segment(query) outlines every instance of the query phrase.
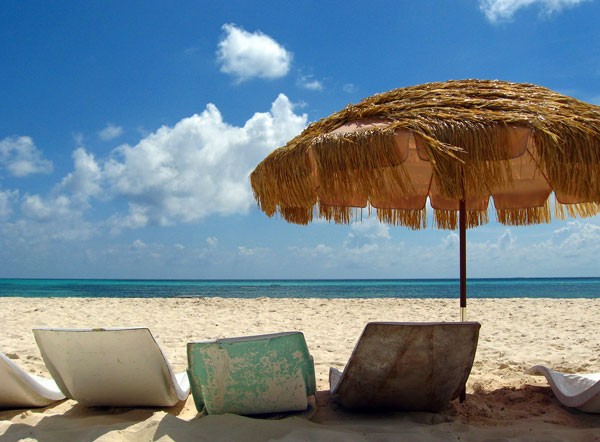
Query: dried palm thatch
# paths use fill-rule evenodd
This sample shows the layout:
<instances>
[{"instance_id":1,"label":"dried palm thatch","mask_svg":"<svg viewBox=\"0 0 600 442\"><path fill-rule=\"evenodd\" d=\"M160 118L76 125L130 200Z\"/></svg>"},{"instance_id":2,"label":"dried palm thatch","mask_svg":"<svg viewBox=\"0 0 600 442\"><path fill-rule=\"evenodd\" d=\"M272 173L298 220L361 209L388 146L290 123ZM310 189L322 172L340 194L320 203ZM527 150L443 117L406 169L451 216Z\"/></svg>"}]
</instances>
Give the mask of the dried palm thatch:
<instances>
[{"instance_id":1,"label":"dried palm thatch","mask_svg":"<svg viewBox=\"0 0 600 442\"><path fill-rule=\"evenodd\" d=\"M552 219L550 193L555 193L554 216L590 216L600 212L600 108L536 85L487 80L456 80L397 89L373 96L308 126L302 133L264 159L251 174L251 183L259 207L269 216L279 213L287 221L303 224L310 222L314 214L339 223L349 223L356 214L356 207L377 208L377 216L385 222L417 228L426 226L426 198L430 199L436 225L442 228L456 228L458 201L466 201L468 228L487 222L488 200L493 198L498 220L503 223L517 225L548 222Z\"/></svg>"}]
</instances>

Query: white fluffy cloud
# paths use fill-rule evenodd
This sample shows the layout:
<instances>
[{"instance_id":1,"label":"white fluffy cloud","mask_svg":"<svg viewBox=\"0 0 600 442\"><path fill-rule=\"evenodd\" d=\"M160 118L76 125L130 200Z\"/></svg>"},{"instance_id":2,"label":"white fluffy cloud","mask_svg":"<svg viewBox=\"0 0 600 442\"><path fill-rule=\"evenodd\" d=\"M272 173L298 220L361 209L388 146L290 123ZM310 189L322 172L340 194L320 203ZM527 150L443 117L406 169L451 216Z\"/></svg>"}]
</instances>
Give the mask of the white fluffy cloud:
<instances>
[{"instance_id":1,"label":"white fluffy cloud","mask_svg":"<svg viewBox=\"0 0 600 442\"><path fill-rule=\"evenodd\" d=\"M563 9L574 6L589 0L479 0L480 8L488 19L492 22L497 22L511 20L516 12L521 9L529 6L538 5L543 15L547 15L559 12Z\"/></svg>"},{"instance_id":2,"label":"white fluffy cloud","mask_svg":"<svg viewBox=\"0 0 600 442\"><path fill-rule=\"evenodd\" d=\"M289 72L292 56L288 51L273 39L259 31L250 33L232 24L227 24L222 27L226 34L218 45L217 57L223 73L232 75L239 81L244 81L255 77L269 79L284 77Z\"/></svg>"},{"instance_id":3,"label":"white fluffy cloud","mask_svg":"<svg viewBox=\"0 0 600 442\"><path fill-rule=\"evenodd\" d=\"M59 187L72 193L75 197L81 201L87 201L89 197L98 195L102 191L101 187L102 173L100 167L92 154L86 152L84 148L78 148L73 152L72 156L74 163L74 171L68 174L62 181Z\"/></svg>"},{"instance_id":4,"label":"white fluffy cloud","mask_svg":"<svg viewBox=\"0 0 600 442\"><path fill-rule=\"evenodd\" d=\"M32 138L25 136L19 137L10 137L0 140L0 168L6 169L10 175L17 177L24 177L32 174L41 173L49 173L53 171L53 166L51 162L43 158L42 154L35 145Z\"/></svg>"},{"instance_id":5,"label":"white fluffy cloud","mask_svg":"<svg viewBox=\"0 0 600 442\"><path fill-rule=\"evenodd\" d=\"M270 112L257 113L248 120L243 127L236 127L226 123L216 106L209 104L202 114L183 119L173 127L163 127L143 139L135 146L124 145L116 149L113 157L105 163L102 173L109 195L125 198L129 204L129 214L112 217L112 222L123 227L141 227L148 224L168 225L177 222L195 222L211 214L226 215L247 212L253 201L248 178L251 171L265 155L297 134L305 127L307 116L294 114L292 104L286 96L281 95L273 102ZM84 165L90 163L87 167L81 166L68 178L68 182L77 182L77 188L96 190L93 186L97 181L96 170L88 156L80 160Z\"/></svg>"},{"instance_id":6,"label":"white fluffy cloud","mask_svg":"<svg viewBox=\"0 0 600 442\"><path fill-rule=\"evenodd\" d=\"M185 118L172 127L164 126L142 139L135 145L123 145L115 149L108 158L98 158L81 146L72 152L73 168L48 194L20 194L18 190L0 189L0 219L10 222L7 236L31 235L49 238L87 238L105 228L113 234L129 229L143 228L148 225L170 225L195 222L212 215L245 214L254 203L249 181L249 173L270 151L288 141L306 126L308 116L296 114L288 98L281 94L276 98L268 112L256 113L240 127L226 123L216 106L209 104L201 114ZM41 156L29 138L2 140L2 166L26 170L23 166L17 167L14 160L28 158L31 165L44 165ZM94 225L85 221L86 214L93 208L96 213L106 216ZM211 236L207 241L209 247L215 248L219 241ZM31 172L35 168L31 166L27 170ZM106 214L106 208L113 211Z\"/></svg>"},{"instance_id":7,"label":"white fluffy cloud","mask_svg":"<svg viewBox=\"0 0 600 442\"><path fill-rule=\"evenodd\" d=\"M65 218L69 216L73 213L71 203L68 197L61 195L55 198L45 199L38 195L26 195L21 204L21 211L26 217L43 222L53 219Z\"/></svg>"}]
</instances>

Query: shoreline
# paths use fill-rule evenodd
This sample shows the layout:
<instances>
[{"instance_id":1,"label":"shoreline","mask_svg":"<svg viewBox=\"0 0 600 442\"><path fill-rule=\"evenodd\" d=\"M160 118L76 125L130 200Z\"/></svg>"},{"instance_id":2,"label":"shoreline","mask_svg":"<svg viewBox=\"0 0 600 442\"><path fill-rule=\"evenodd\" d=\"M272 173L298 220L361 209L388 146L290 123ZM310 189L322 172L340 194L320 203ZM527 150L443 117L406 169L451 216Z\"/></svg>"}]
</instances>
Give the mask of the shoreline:
<instances>
[{"instance_id":1,"label":"shoreline","mask_svg":"<svg viewBox=\"0 0 600 442\"><path fill-rule=\"evenodd\" d=\"M186 368L186 342L197 340L252 335L295 330L303 332L315 363L319 406L316 414L303 431L309 431L317 423L340 430L363 425L385 418L394 429L394 437L414 431L422 432L425 440L444 425L462 428L461 440L477 440L487 434L506 435L526 425L537 431L566 431L570 436L600 433L600 416L582 413L562 407L555 399L544 378L525 375L525 369L541 363L563 372L600 372L600 343L596 337L600 328L600 299L533 299L529 298L469 299L468 320L482 323L475 361L467 386L467 401L463 404L453 402L448 410L438 414L400 413L375 417L356 416L339 410L327 400L329 366L342 370L365 324L372 321L393 321L404 322L459 321L458 299L413 299L367 298L353 299L285 298L23 298L0 298L0 318L5 328L0 337L0 349L29 373L48 376L30 329L40 327L76 328L145 326L149 328L174 369L180 371ZM66 401L57 406L24 412L0 411L0 435L17 433L17 424L31 421L34 431L37 419L54 416L63 424L75 411L85 417L91 413L111 428L110 419L96 410L88 410L72 401ZM132 426L145 427L168 421L176 427L190 421L206 427L225 418L216 416L198 418L191 396L178 410L157 410L142 418L139 410L130 410ZM243 426L246 418L229 417ZM279 423L287 426L289 418ZM413 421L424 419L428 424Z\"/></svg>"}]
</instances>

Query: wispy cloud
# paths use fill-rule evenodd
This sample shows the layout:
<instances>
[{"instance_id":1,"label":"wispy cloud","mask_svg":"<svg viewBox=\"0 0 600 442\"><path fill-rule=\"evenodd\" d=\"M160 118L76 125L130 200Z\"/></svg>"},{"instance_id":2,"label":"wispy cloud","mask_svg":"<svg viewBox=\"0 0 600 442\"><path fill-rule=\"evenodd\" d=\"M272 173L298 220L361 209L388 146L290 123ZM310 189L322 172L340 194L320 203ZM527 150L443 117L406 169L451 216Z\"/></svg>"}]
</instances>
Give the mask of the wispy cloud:
<instances>
[{"instance_id":1,"label":"wispy cloud","mask_svg":"<svg viewBox=\"0 0 600 442\"><path fill-rule=\"evenodd\" d=\"M343 85L342 90L346 93L355 93L357 90L357 88L355 84L351 83L347 83Z\"/></svg>"},{"instance_id":2,"label":"wispy cloud","mask_svg":"<svg viewBox=\"0 0 600 442\"><path fill-rule=\"evenodd\" d=\"M223 25L225 35L218 45L217 57L221 67L221 72L232 75L240 82L254 78L273 79L282 77L288 74L292 58L292 54L272 38L259 31L251 33L232 24Z\"/></svg>"},{"instance_id":3,"label":"wispy cloud","mask_svg":"<svg viewBox=\"0 0 600 442\"><path fill-rule=\"evenodd\" d=\"M141 240L137 239L130 245L130 248L133 250L140 250L145 249L149 246Z\"/></svg>"},{"instance_id":4,"label":"wispy cloud","mask_svg":"<svg viewBox=\"0 0 600 442\"><path fill-rule=\"evenodd\" d=\"M310 90L317 91L321 91L325 88L320 80L315 79L313 75L301 75L297 81L298 86L305 89Z\"/></svg>"},{"instance_id":5,"label":"wispy cloud","mask_svg":"<svg viewBox=\"0 0 600 442\"><path fill-rule=\"evenodd\" d=\"M19 206L9 222L0 225L0 234L6 238L14 238L14 241L8 241L4 243L10 250L20 244L29 253L38 250L38 246L42 244L48 245L55 241L62 242L85 241L98 233L98 226L84 220L84 211L67 196L62 194L49 196L31 195L25 195L21 198Z\"/></svg>"},{"instance_id":6,"label":"wispy cloud","mask_svg":"<svg viewBox=\"0 0 600 442\"><path fill-rule=\"evenodd\" d=\"M567 8L576 6L590 0L479 0L480 9L485 15L488 20L493 23L512 20L516 12L524 8L532 6L538 6L540 10L540 15L551 15L559 12Z\"/></svg>"},{"instance_id":7,"label":"wispy cloud","mask_svg":"<svg viewBox=\"0 0 600 442\"><path fill-rule=\"evenodd\" d=\"M5 169L11 175L17 177L23 177L34 174L52 172L53 166L52 162L44 158L42 153L35 145L31 137L24 136L19 137L10 137L0 140L0 169Z\"/></svg>"},{"instance_id":8,"label":"wispy cloud","mask_svg":"<svg viewBox=\"0 0 600 442\"><path fill-rule=\"evenodd\" d=\"M0 219L8 218L13 212L13 203L17 200L18 196L18 191L14 190L10 191L11 190L0 190Z\"/></svg>"},{"instance_id":9,"label":"wispy cloud","mask_svg":"<svg viewBox=\"0 0 600 442\"><path fill-rule=\"evenodd\" d=\"M110 141L117 138L123 134L123 129L121 126L117 126L109 123L106 127L98 132L98 136L105 141Z\"/></svg>"}]
</instances>

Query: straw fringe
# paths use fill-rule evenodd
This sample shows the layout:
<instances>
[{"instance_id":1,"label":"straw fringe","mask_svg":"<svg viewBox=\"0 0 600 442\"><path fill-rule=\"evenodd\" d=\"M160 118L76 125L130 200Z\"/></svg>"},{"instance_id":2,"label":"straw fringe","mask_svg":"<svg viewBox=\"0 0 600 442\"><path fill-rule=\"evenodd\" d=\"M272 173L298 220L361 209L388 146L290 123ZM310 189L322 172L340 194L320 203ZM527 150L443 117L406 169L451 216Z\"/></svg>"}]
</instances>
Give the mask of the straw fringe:
<instances>
[{"instance_id":1,"label":"straw fringe","mask_svg":"<svg viewBox=\"0 0 600 442\"><path fill-rule=\"evenodd\" d=\"M565 219L567 216L572 218L576 217L580 217L584 218L594 216L600 212L600 204L596 203L563 204L557 201L555 203L555 217L558 219Z\"/></svg>"},{"instance_id":2,"label":"straw fringe","mask_svg":"<svg viewBox=\"0 0 600 442\"><path fill-rule=\"evenodd\" d=\"M600 108L534 85L487 80L458 80L403 88L375 95L308 126L304 131L285 146L272 152L252 173L251 182L258 206L270 216L278 212L289 221L304 224L312 220L313 208L322 201L338 202L336 207L320 208L319 215L336 222L347 223L352 221L345 203L357 200L385 200L391 195L410 195L413 187L394 143L394 132L399 130L411 131L430 162L435 180L443 196L452 199L489 195L492 189L510 186L514 179L504 149L507 144L507 128L517 126L532 129L538 165L554 191L574 198L579 204L556 211L555 216L568 215L588 216L598 214L600 205ZM519 225L551 221L551 214L547 205L541 208L521 209L503 209L496 214L500 222ZM388 207L378 210L378 216L383 221L416 229L426 227L424 210L404 210ZM354 120L377 120L384 124L376 129L362 132L329 134L336 129ZM441 228L455 228L456 212L435 211L435 225ZM487 212L477 212L467 224L474 226L487 221Z\"/></svg>"},{"instance_id":3,"label":"straw fringe","mask_svg":"<svg viewBox=\"0 0 600 442\"><path fill-rule=\"evenodd\" d=\"M363 212L361 208L337 206L331 206L323 204L320 204L318 210L319 208L319 216L324 219L328 221L333 221L340 224L349 224L352 222L358 221L362 219Z\"/></svg>"},{"instance_id":4,"label":"straw fringe","mask_svg":"<svg viewBox=\"0 0 600 442\"><path fill-rule=\"evenodd\" d=\"M415 230L427 227L427 217L425 208L418 210L385 209L377 209L377 218L384 223L396 226L403 226Z\"/></svg>"},{"instance_id":5,"label":"straw fringe","mask_svg":"<svg viewBox=\"0 0 600 442\"><path fill-rule=\"evenodd\" d=\"M547 200L543 207L538 207L514 209L497 209L497 220L502 224L520 226L533 224L550 223L551 221L551 212L548 205Z\"/></svg>"},{"instance_id":6,"label":"straw fringe","mask_svg":"<svg viewBox=\"0 0 600 442\"><path fill-rule=\"evenodd\" d=\"M444 210L434 209L434 224L437 228L455 230L458 226L459 211L448 210ZM486 211L478 211L466 210L466 227L469 228L485 224L489 221L488 212Z\"/></svg>"}]
</instances>

